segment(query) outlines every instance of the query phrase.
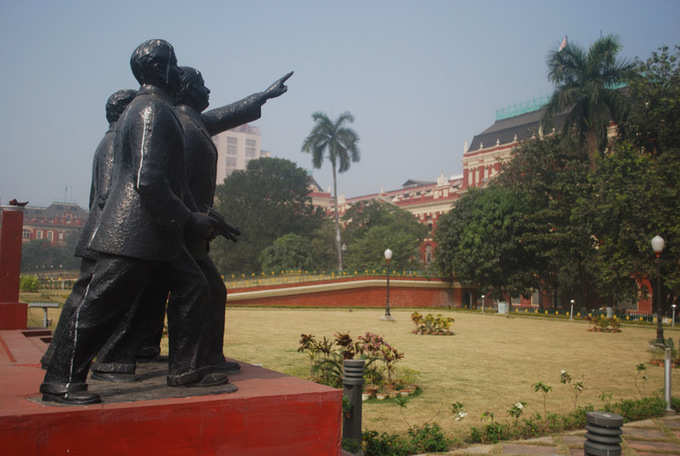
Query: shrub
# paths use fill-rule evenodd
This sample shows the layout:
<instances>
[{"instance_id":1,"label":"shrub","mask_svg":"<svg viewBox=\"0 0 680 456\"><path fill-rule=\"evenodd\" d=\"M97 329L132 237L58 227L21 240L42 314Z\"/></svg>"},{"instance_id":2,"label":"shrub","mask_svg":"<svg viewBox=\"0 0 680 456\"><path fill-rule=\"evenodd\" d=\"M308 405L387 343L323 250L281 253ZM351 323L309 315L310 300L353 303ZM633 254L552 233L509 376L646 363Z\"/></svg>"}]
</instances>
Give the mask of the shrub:
<instances>
[{"instance_id":1,"label":"shrub","mask_svg":"<svg viewBox=\"0 0 680 456\"><path fill-rule=\"evenodd\" d=\"M445 451L448 449L450 442L444 435L439 425L435 423L431 424L426 423L423 427L409 427L408 434L410 438L411 450L420 453L426 452Z\"/></svg>"},{"instance_id":2,"label":"shrub","mask_svg":"<svg viewBox=\"0 0 680 456\"><path fill-rule=\"evenodd\" d=\"M455 321L452 317L444 317L440 314L433 316L432 314L428 314L423 317L420 313L415 312L410 315L412 320L416 326L414 333L422 335L453 335L454 333L450 328L452 323Z\"/></svg>"},{"instance_id":3,"label":"shrub","mask_svg":"<svg viewBox=\"0 0 680 456\"><path fill-rule=\"evenodd\" d=\"M660 397L648 397L637 400L622 400L613 404L609 404L605 407L605 411L611 412L623 416L625 421L635 421L663 415L665 408L665 401Z\"/></svg>"},{"instance_id":4,"label":"shrub","mask_svg":"<svg viewBox=\"0 0 680 456\"><path fill-rule=\"evenodd\" d=\"M20 290L26 292L37 292L39 288L40 283L38 277L34 275L20 275Z\"/></svg>"}]
</instances>

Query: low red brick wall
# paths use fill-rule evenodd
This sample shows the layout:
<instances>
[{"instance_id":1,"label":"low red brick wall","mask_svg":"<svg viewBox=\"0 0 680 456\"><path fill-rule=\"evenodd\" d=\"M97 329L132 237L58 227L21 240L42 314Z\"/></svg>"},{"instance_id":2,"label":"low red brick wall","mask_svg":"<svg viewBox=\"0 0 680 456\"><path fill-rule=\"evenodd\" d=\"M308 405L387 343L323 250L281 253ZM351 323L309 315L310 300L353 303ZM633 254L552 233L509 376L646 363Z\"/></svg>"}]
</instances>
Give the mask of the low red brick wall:
<instances>
[{"instance_id":1,"label":"low red brick wall","mask_svg":"<svg viewBox=\"0 0 680 456\"><path fill-rule=\"evenodd\" d=\"M229 290L227 301L228 305L247 306L327 307L384 307L386 302L386 287L385 280L381 278L358 278L356 279L342 279L337 281L313 282L290 285ZM396 279L390 281L390 306L395 308L404 307L461 307L464 290L459 284L439 280L413 279L404 280Z\"/></svg>"}]
</instances>

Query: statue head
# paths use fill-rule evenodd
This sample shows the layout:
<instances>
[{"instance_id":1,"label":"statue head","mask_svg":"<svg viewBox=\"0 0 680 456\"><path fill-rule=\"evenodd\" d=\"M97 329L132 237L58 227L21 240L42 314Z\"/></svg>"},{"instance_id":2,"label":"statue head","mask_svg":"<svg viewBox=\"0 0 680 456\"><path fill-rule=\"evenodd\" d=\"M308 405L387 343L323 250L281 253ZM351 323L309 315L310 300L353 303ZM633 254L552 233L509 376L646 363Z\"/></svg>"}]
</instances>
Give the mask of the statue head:
<instances>
[{"instance_id":1,"label":"statue head","mask_svg":"<svg viewBox=\"0 0 680 456\"><path fill-rule=\"evenodd\" d=\"M106 117L108 122L112 123L117 121L122 113L129 103L133 100L137 92L136 90L125 89L127 90L119 90L115 92L107 99L106 106Z\"/></svg>"},{"instance_id":2,"label":"statue head","mask_svg":"<svg viewBox=\"0 0 680 456\"><path fill-rule=\"evenodd\" d=\"M177 104L182 104L190 106L200 112L207 108L209 104L209 98L210 90L206 87L200 71L194 68L184 66L180 68L179 80L180 78L179 89L177 95Z\"/></svg>"},{"instance_id":3,"label":"statue head","mask_svg":"<svg viewBox=\"0 0 680 456\"><path fill-rule=\"evenodd\" d=\"M153 39L144 42L137 47L132 54L130 61L131 68L134 76L141 85L147 84L159 87L167 90L172 94L176 93L179 77L179 70L177 66L177 60L172 45L166 41L161 39Z\"/></svg>"}]
</instances>

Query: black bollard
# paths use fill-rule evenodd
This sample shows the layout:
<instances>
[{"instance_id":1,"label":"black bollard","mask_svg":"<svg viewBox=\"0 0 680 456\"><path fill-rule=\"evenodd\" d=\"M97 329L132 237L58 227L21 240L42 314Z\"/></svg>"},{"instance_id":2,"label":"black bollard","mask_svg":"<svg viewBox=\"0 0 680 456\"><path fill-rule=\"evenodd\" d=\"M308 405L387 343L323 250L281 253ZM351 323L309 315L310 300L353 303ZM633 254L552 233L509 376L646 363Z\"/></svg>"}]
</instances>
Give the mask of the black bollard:
<instances>
[{"instance_id":1,"label":"black bollard","mask_svg":"<svg viewBox=\"0 0 680 456\"><path fill-rule=\"evenodd\" d=\"M623 421L623 417L616 414L605 412L587 412L586 439L584 445L584 454L587 456L620 456L622 452L621 447L621 438Z\"/></svg>"},{"instance_id":2,"label":"black bollard","mask_svg":"<svg viewBox=\"0 0 680 456\"><path fill-rule=\"evenodd\" d=\"M364 381L363 377L364 367L364 360L344 360L343 393L343 439L353 440L360 446L362 437L362 394Z\"/></svg>"}]
</instances>

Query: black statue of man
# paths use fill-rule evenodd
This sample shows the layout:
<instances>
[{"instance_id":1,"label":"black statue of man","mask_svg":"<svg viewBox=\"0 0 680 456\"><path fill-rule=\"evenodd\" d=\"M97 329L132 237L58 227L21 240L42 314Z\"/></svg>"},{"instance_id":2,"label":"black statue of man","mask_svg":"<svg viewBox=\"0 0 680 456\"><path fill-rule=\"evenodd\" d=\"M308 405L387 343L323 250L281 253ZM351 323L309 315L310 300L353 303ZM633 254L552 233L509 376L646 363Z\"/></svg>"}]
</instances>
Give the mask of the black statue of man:
<instances>
[{"instance_id":1,"label":"black statue of man","mask_svg":"<svg viewBox=\"0 0 680 456\"><path fill-rule=\"evenodd\" d=\"M149 280L160 271L166 272L171 293L177 296L168 308L170 342L168 386L196 385L210 386L228 383L227 375L209 372L200 363L199 352L202 310L209 293L207 281L185 245L184 236L210 239L217 225L207 214L191 211L183 202L186 185L182 127L172 108L172 102L179 83L179 71L173 47L165 40L150 40L141 44L132 54L130 63L134 75L141 85L139 92L120 118L114 145L114 169L111 189L98 224L92 234L88 247L98 253L91 279L69 322L69 335L57 345L40 389L44 400L73 404L88 404L102 401L97 394L87 392L86 377L93 357L120 323Z\"/></svg>"},{"instance_id":2,"label":"black statue of man","mask_svg":"<svg viewBox=\"0 0 680 456\"><path fill-rule=\"evenodd\" d=\"M124 110L136 95L136 90L118 90L108 98L105 106L106 118L109 123L109 128L100 142L95 151L93 159L89 205L89 214L75 249L74 255L81 258L80 276L73 288L73 293L64 304L59 321L53 335L52 341L41 360L41 365L43 369L47 368L54 352L54 348L67 333L68 324L75 308L74 304L80 300L89 283L96 259L97 253L88 249L87 245L98 221L107 198L110 187L113 165L113 147L117 122Z\"/></svg>"},{"instance_id":3,"label":"black statue of man","mask_svg":"<svg viewBox=\"0 0 680 456\"><path fill-rule=\"evenodd\" d=\"M210 136L260 118L261 107L267 100L281 95L288 90L284 83L293 73L291 72L275 82L263 92L258 92L232 104L200 114L208 106L210 90L205 85L201 73L190 67L181 67L180 78L180 87L177 97L176 112L184 130L184 154L189 190L192 196L191 201L200 211L222 219L212 208L216 182L217 151ZM139 308L123 338L119 338L100 352L97 362L93 367L93 375L98 379L114 381L129 381L134 378L135 354L139 353L140 344L145 353L157 353L163 326L166 289L145 293L144 302ZM203 365L210 366L210 370L227 372L239 370L239 364L224 360L223 348L225 317L226 289L220 275L208 254L209 242L199 238L186 238L187 246L208 281L210 292L209 303L203 308L204 312L200 355ZM221 234L235 241L238 232L227 225L221 224L227 230Z\"/></svg>"}]
</instances>

